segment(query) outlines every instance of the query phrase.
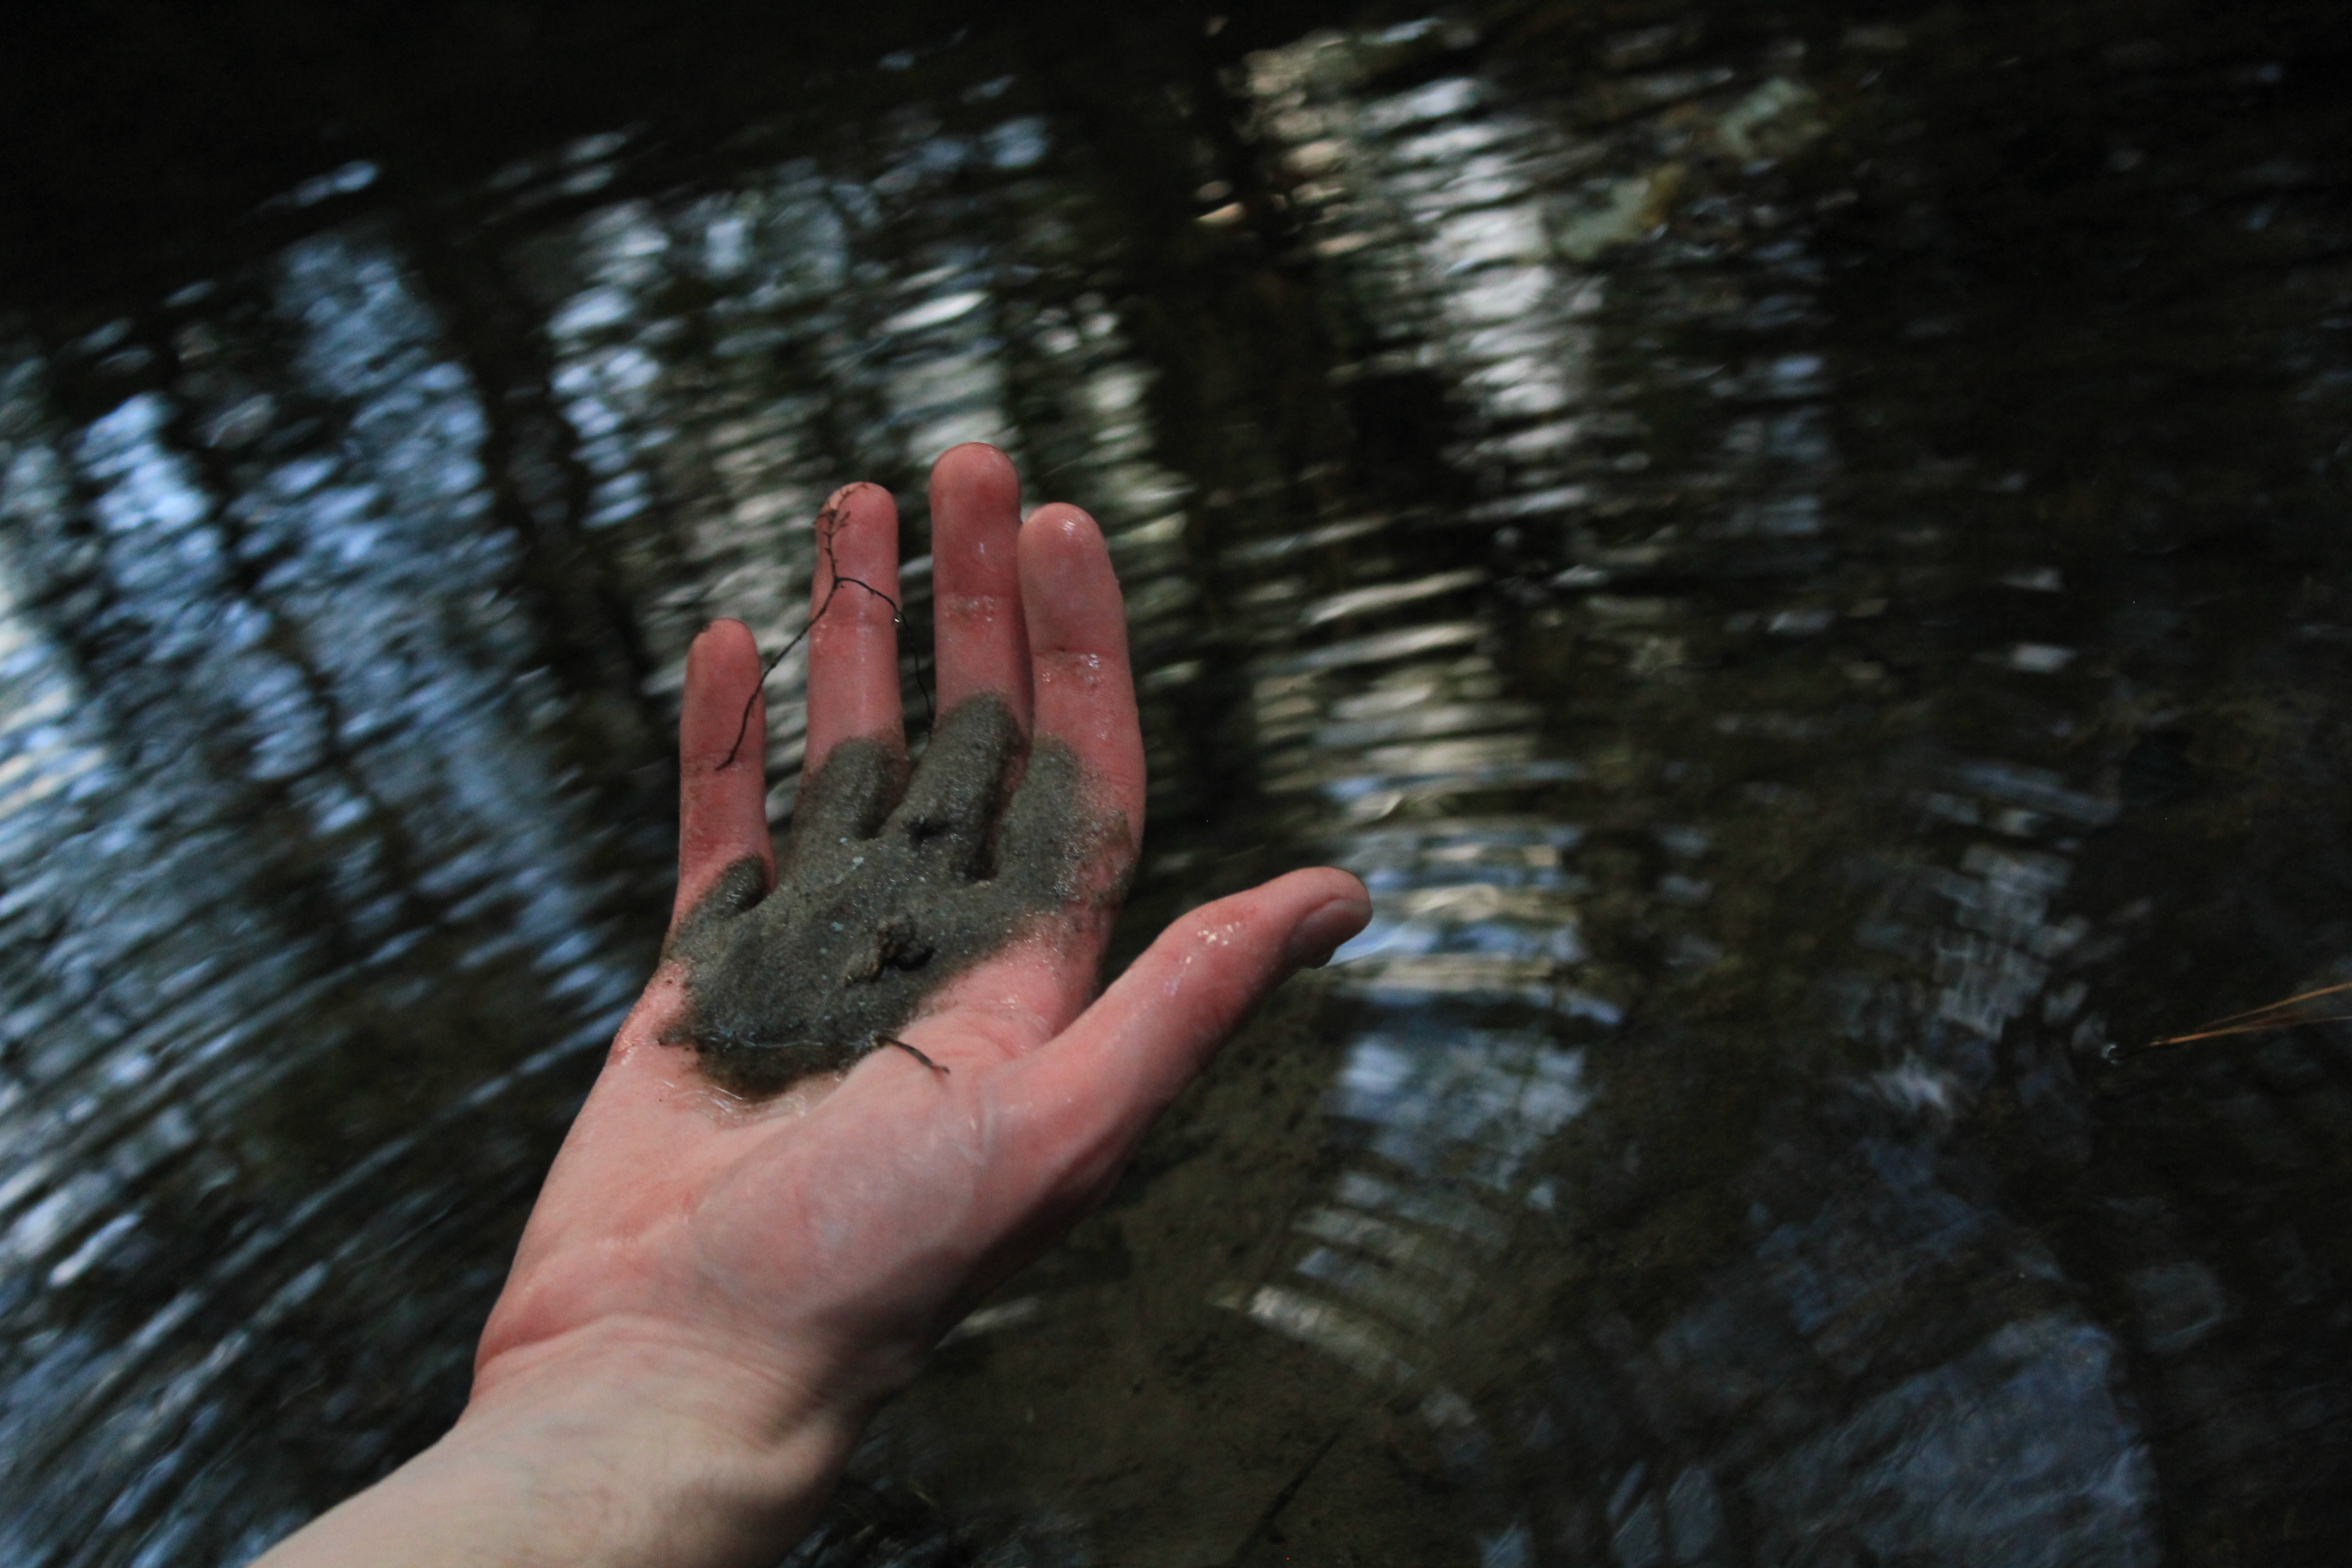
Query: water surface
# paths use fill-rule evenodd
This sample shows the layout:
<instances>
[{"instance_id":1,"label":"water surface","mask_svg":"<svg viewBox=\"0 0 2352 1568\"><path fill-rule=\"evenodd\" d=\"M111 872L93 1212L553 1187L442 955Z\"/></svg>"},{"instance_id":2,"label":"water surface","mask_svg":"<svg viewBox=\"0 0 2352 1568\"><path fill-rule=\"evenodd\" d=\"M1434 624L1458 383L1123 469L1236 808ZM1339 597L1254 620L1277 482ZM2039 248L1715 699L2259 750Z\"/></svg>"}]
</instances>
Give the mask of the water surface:
<instances>
[{"instance_id":1,"label":"water surface","mask_svg":"<svg viewBox=\"0 0 2352 1568\"><path fill-rule=\"evenodd\" d=\"M722 613L779 647L803 625L823 496L853 476L900 491L923 620L922 468L948 444L985 438L1103 521L1128 594L1153 775L1146 859L1120 952L1181 909L1297 863L1344 864L1374 889L1373 926L1270 1010L1166 1121L1104 1212L972 1317L877 1427L803 1563L2266 1563L2327 1560L2352 1497L2352 1038L2337 1025L2147 1044L2352 974L2345 660L2352 641L2352 235L2342 17L2287 3L1952 8L1514 5L1456 11L1154 8L1082 32L1045 6L983 20L908 5L814 41L589 11L558 47L526 9L419 23L421 43L380 59L364 19L275 43L193 40L183 73L51 38L58 77L145 107L19 183L0 359L0 1555L20 1564L239 1563L445 1428L536 1183L657 944L672 849L669 738L687 640ZM140 97L238 52L252 109L175 139L205 95ZM800 763L797 653L770 685L779 821Z\"/></svg>"}]
</instances>

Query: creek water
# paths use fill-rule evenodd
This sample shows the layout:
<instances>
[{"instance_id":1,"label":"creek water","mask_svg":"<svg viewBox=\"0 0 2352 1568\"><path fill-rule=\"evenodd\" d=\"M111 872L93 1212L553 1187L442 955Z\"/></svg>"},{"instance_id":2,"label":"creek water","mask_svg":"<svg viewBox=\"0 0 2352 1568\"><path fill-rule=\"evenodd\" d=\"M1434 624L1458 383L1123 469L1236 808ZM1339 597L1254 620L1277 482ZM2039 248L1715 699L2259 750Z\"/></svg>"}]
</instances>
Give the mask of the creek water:
<instances>
[{"instance_id":1,"label":"creek water","mask_svg":"<svg viewBox=\"0 0 2352 1568\"><path fill-rule=\"evenodd\" d=\"M948 444L986 438L1104 522L1127 592L1153 775L1146 857L1119 952L1187 906L1297 863L1346 865L1374 889L1371 929L1274 1005L1162 1123L1106 1209L966 1321L876 1428L801 1563L2126 1564L2329 1562L2352 1522L2352 1036L2331 1021L2157 1046L2213 1019L2351 979L2352 569L2352 22L2322 5L1681 5L1614 1L1409 9L1148 5L1081 30L1055 8L892 8L814 47L583 6L575 37L522 6L459 15L436 125L371 113L363 34L306 34L270 71L350 90L334 134L311 136L290 90L173 154L138 138L64 221L17 245L0 348L0 1556L12 1565L240 1563L442 1430L537 1183L659 940L673 845L670 736L686 641L720 613L779 647L803 625L822 497L856 476L890 484L908 514L909 702L927 647L921 470ZM791 810L800 655L772 679L773 810Z\"/></svg>"}]
</instances>

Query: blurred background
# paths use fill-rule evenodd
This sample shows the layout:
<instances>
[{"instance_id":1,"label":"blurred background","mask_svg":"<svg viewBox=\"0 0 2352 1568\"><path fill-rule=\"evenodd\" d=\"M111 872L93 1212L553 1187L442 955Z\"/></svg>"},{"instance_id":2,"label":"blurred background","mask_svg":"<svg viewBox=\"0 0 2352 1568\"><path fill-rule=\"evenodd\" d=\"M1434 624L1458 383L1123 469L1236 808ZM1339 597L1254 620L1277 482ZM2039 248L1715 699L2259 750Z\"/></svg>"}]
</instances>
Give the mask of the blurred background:
<instances>
[{"instance_id":1,"label":"blurred background","mask_svg":"<svg viewBox=\"0 0 2352 1568\"><path fill-rule=\"evenodd\" d=\"M2300 1026L2151 1044L2351 975L2352 11L2311 0L2048 0L1974 5L1506 0L1460 5L879 1L845 9L612 0L190 6L119 0L19 16L0 61L0 1557L12 1566L238 1563L436 1436L463 1403L472 1344L546 1163L658 944L674 855L672 729L686 642L722 613L779 648L803 623L822 497L854 477L890 485L907 514L909 693L928 648L922 473L949 444L983 438L1104 522L1127 591L1153 774L1144 868L1119 952L1181 909L1297 863L1344 864L1375 889L1373 927L1273 1006L1164 1122L1105 1211L961 1326L866 1446L801 1564L2267 1564L2332 1562L2352 1525L2352 1041L2322 995ZM800 750L797 652L772 678L773 815L787 819Z\"/></svg>"}]
</instances>

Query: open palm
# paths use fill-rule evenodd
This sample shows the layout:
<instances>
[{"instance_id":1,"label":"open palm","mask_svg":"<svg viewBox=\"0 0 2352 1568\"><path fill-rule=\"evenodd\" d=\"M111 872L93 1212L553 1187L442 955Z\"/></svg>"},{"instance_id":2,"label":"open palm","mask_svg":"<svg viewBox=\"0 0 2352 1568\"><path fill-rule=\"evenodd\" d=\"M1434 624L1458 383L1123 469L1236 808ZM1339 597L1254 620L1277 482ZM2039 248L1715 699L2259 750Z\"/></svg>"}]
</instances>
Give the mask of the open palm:
<instances>
[{"instance_id":1,"label":"open palm","mask_svg":"<svg viewBox=\"0 0 2352 1568\"><path fill-rule=\"evenodd\" d=\"M1360 928L1370 910L1360 884L1338 870L1301 871L1199 910L1166 931L1099 1000L1094 996L1102 948L1142 829L1145 782L1119 593L1099 530L1076 508L1047 505L1022 521L1016 477L1002 453L976 445L950 451L932 473L939 709L993 694L1035 740L1069 748L1097 816L1125 830L1100 834L1067 906L947 981L898 1033L913 1050L876 1049L844 1075L808 1078L777 1098L750 1103L714 1088L677 1037L689 1005L686 966L667 959L628 1020L549 1178L479 1351L477 1406L560 1365L569 1377L625 1360L683 1368L714 1386L677 1396L722 1422L807 1421L850 1434L965 1309L1075 1220L1103 1192L1144 1130L1270 987ZM903 752L896 628L897 517L886 491L855 485L834 499L832 548L820 568L810 641L806 778L843 742L864 738ZM683 802L677 922L747 857L775 871L763 806L758 653L742 626L722 620L702 633L689 657L681 732ZM751 738L736 747L748 703Z\"/></svg>"}]
</instances>

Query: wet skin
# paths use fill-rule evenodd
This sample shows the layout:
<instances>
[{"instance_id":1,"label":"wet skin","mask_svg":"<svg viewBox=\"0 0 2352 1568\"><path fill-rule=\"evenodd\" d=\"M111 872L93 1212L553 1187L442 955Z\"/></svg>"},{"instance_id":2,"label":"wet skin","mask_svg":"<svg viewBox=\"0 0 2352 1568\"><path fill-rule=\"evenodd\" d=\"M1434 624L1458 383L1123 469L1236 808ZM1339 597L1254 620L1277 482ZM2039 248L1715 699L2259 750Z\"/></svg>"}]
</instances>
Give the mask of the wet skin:
<instances>
[{"instance_id":1,"label":"wet skin","mask_svg":"<svg viewBox=\"0 0 2352 1568\"><path fill-rule=\"evenodd\" d=\"M665 1041L695 1047L709 1080L743 1099L765 1098L804 1077L841 1069L894 1037L950 979L1076 909L1115 911L1124 881L1088 890L1086 868L1133 861L1124 821L1093 799L1074 751L1048 738L1028 755L1018 721L1001 697L982 692L943 717L913 775L895 749L869 738L842 742L805 784L774 889L758 857L737 858L678 925L666 952L684 968L687 1013Z\"/></svg>"}]
</instances>

